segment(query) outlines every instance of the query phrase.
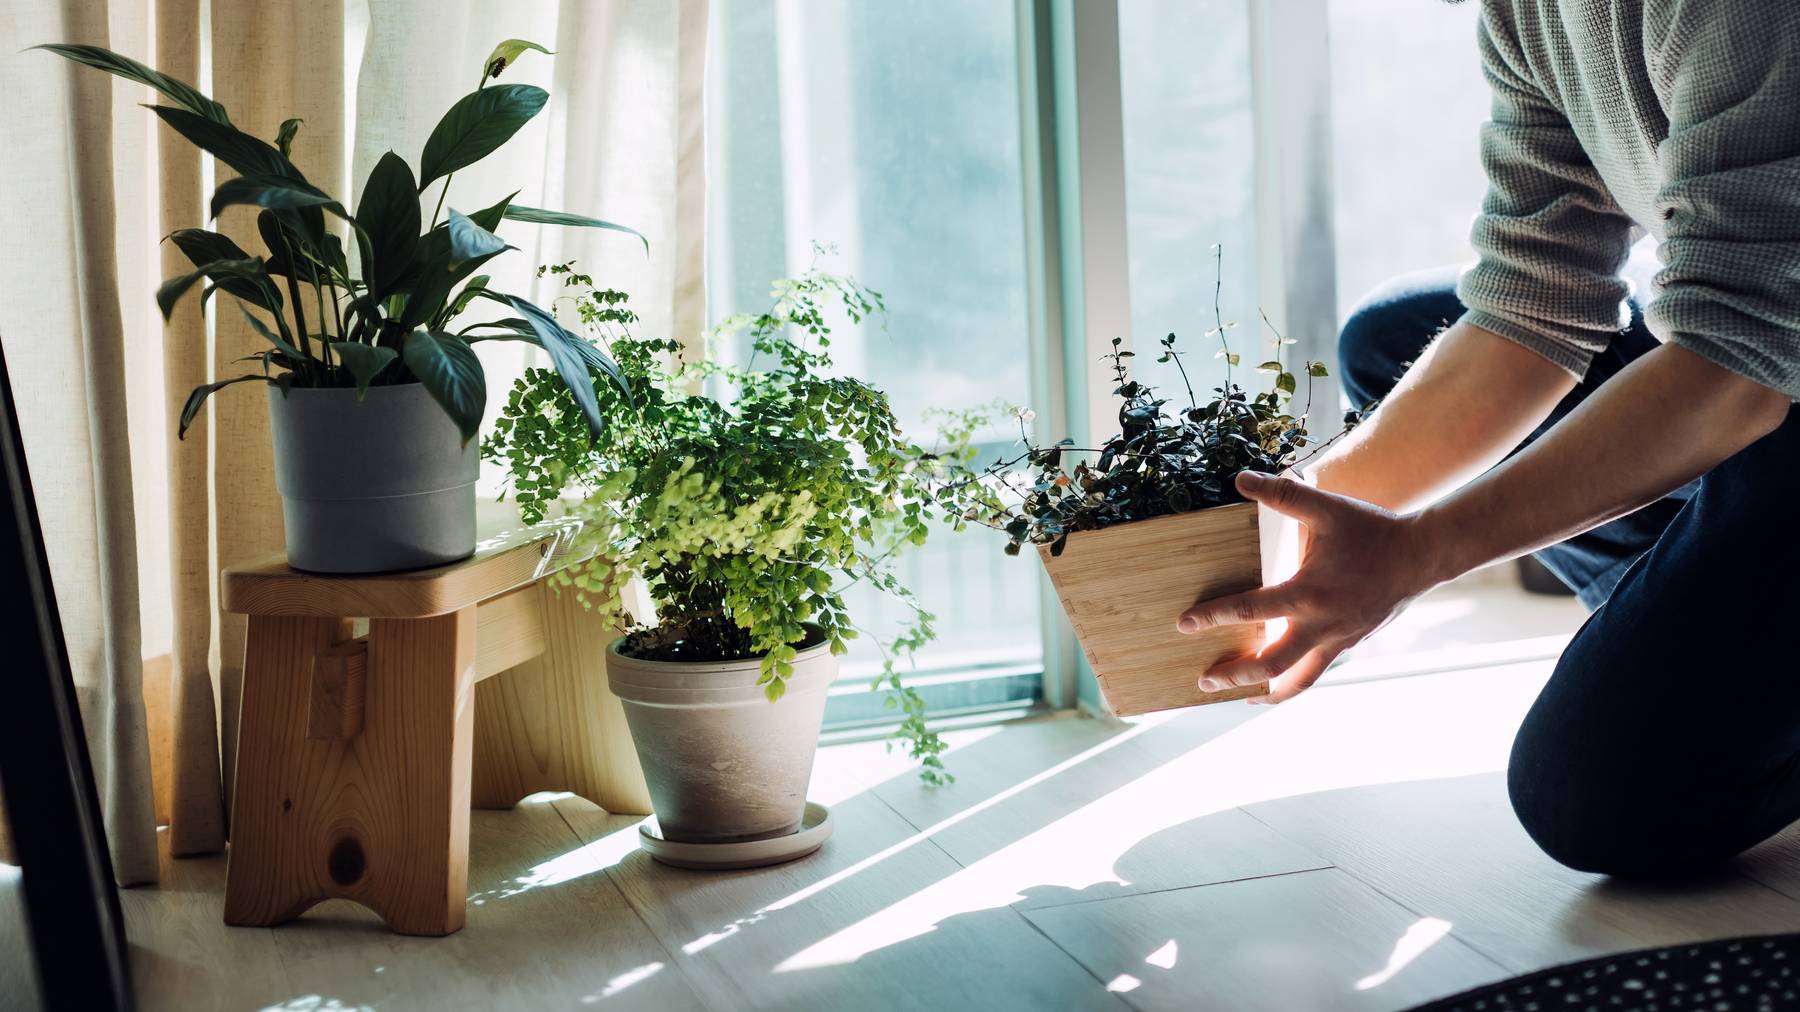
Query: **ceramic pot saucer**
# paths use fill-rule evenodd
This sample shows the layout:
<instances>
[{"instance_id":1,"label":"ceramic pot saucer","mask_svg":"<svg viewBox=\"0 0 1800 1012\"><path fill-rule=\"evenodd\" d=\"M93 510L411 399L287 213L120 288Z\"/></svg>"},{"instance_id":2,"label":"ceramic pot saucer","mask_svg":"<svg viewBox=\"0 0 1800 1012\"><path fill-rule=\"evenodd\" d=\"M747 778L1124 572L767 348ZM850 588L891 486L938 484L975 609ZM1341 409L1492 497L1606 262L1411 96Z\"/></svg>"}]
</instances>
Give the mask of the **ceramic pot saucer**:
<instances>
[{"instance_id":1,"label":"ceramic pot saucer","mask_svg":"<svg viewBox=\"0 0 1800 1012\"><path fill-rule=\"evenodd\" d=\"M832 833L834 827L829 809L821 804L807 801L799 830L788 836L755 841L720 843L697 843L670 841L663 838L653 819L639 825L640 846L658 862L677 867L707 870L747 869L778 864L804 857L818 850Z\"/></svg>"}]
</instances>

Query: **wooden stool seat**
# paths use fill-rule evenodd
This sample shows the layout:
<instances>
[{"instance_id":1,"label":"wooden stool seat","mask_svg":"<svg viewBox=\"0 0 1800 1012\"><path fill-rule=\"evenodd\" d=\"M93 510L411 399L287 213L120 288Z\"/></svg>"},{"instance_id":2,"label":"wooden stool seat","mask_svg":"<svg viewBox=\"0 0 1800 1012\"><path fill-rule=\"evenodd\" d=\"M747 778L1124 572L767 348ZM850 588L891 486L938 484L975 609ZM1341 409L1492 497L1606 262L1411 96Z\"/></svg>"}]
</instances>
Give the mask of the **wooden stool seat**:
<instances>
[{"instance_id":1,"label":"wooden stool seat","mask_svg":"<svg viewBox=\"0 0 1800 1012\"><path fill-rule=\"evenodd\" d=\"M248 616L224 920L232 925L269 925L291 919L325 898L349 898L374 910L398 933L443 936L464 924L470 806L505 808L537 790L569 790L615 813L648 814L649 799L619 703L607 689L603 658L616 630L543 582L568 563L576 522L560 520L485 538L472 558L429 570L361 576L320 575L293 570L282 557L224 571L221 589L224 609ZM368 619L367 634L355 635L357 619Z\"/></svg>"}]
</instances>

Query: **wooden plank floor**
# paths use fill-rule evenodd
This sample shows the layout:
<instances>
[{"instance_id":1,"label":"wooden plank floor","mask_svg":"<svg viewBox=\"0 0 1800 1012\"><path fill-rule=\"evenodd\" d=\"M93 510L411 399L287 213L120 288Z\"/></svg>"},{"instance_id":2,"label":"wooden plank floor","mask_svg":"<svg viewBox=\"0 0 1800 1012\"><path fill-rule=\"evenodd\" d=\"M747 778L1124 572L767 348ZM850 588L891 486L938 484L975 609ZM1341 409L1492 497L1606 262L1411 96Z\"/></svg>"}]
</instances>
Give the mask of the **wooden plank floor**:
<instances>
[{"instance_id":1,"label":"wooden plank floor","mask_svg":"<svg viewBox=\"0 0 1800 1012\"><path fill-rule=\"evenodd\" d=\"M1324 687L1275 710L1229 704L1123 725L1068 718L957 732L949 759L960 780L951 789L926 789L877 742L823 750L812 793L833 808L838 832L817 856L780 868L710 875L661 867L635 850L637 819L610 816L577 797L539 797L509 812L473 813L468 927L445 940L394 937L357 906L332 902L279 929L229 929L220 922L223 859L166 860L164 885L123 894L139 987L145 1008L442 1009L458 1008L749 1009L1394 1009L1537 966L1654 943L1800 926L1800 834L1776 840L1705 882L1651 891L1563 870L1535 851L1506 808L1502 770L1512 732L1550 667L1535 662Z\"/></svg>"}]
</instances>

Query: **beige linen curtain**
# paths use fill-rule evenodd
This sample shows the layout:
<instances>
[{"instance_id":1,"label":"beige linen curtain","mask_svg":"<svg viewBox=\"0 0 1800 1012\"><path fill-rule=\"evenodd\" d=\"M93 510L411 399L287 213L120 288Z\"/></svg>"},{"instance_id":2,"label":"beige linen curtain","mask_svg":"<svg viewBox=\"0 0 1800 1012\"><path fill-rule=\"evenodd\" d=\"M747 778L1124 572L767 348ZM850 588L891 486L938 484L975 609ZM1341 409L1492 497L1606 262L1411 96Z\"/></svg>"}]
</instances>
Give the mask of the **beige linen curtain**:
<instances>
[{"instance_id":1,"label":"beige linen curtain","mask_svg":"<svg viewBox=\"0 0 1800 1012\"><path fill-rule=\"evenodd\" d=\"M478 208L518 189L520 202L601 216L635 226L651 238L651 254L616 232L561 233L509 223L504 235L519 248L496 281L530 293L536 263L577 258L597 279L631 292L646 334L696 336L704 319L702 93L706 4L632 0L526 5L474 0L18 0L0 7L0 187L8 203L15 240L0 248L0 323L115 865L122 885L156 880L158 824L173 855L213 852L224 846L245 623L216 607L220 568L281 550L281 530L263 395L240 387L214 399L183 442L174 437L181 396L258 345L234 313L206 320L191 298L165 328L151 298L160 279L188 268L179 252L156 241L175 228L204 225L204 198L216 169L140 107L153 93L24 47L53 40L102 44L198 85L226 106L238 126L271 140L283 118L303 117L293 156L312 181L333 193L353 194L379 155L391 147L413 162L441 112L474 85L487 52L504 37L538 40L559 55L527 54L506 77L549 87L550 108L486 164L458 174L448 204ZM484 352L494 404L529 359L519 345ZM250 213L234 208L216 226L253 251L260 248Z\"/></svg>"}]
</instances>

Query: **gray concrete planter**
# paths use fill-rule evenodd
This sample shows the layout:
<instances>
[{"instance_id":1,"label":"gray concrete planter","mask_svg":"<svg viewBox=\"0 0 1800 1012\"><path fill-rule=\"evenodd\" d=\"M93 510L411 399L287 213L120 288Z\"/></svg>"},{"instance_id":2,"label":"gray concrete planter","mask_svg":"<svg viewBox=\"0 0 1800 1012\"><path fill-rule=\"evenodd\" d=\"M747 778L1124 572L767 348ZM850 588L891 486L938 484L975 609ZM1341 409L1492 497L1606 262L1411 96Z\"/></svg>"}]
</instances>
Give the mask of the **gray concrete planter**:
<instances>
[{"instance_id":1,"label":"gray concrete planter","mask_svg":"<svg viewBox=\"0 0 1800 1012\"><path fill-rule=\"evenodd\" d=\"M476 441L463 442L456 426L420 384L371 387L360 401L354 389L292 389L284 396L277 387L268 387L277 485L282 497L289 565L299 569L325 573L368 573L436 566L470 556L475 548L475 484L479 465Z\"/></svg>"},{"instance_id":2,"label":"gray concrete planter","mask_svg":"<svg viewBox=\"0 0 1800 1012\"><path fill-rule=\"evenodd\" d=\"M622 703L664 839L686 843L733 843L793 835L800 827L829 685L837 675L838 661L825 642L799 652L783 699L770 704L757 684L759 660L700 663L645 661L621 654L622 639L613 643L607 657L609 686Z\"/></svg>"}]
</instances>

